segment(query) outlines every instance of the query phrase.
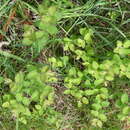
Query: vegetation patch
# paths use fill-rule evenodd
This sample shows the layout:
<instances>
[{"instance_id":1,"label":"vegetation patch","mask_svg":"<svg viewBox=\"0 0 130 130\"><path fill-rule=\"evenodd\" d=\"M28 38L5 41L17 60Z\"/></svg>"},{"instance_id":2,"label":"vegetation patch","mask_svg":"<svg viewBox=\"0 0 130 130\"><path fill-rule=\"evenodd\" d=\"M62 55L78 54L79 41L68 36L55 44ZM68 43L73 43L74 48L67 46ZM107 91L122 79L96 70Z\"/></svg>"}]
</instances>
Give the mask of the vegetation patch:
<instances>
[{"instance_id":1,"label":"vegetation patch","mask_svg":"<svg viewBox=\"0 0 130 130\"><path fill-rule=\"evenodd\" d=\"M0 98L0 130L7 130L13 129L20 130L100 130L104 130L108 129L113 130L130 130L130 71L130 35L129 18L130 4L129 0L112 0L108 1L104 0L53 0L30 0L24 1L20 0L10 1L3 0L0 4Z\"/></svg>"}]
</instances>

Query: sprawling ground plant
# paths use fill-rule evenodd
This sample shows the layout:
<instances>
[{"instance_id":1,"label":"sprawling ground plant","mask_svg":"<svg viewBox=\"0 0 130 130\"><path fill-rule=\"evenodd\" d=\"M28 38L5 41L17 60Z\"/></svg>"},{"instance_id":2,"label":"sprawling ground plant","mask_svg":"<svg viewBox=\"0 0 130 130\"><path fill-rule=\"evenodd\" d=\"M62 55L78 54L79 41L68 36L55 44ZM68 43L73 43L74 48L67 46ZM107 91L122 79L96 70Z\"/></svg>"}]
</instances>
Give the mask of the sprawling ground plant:
<instances>
[{"instance_id":1,"label":"sprawling ground plant","mask_svg":"<svg viewBox=\"0 0 130 130\"><path fill-rule=\"evenodd\" d=\"M95 42L92 40L93 34L93 30L84 28L79 30L81 35L75 38L65 38L63 41L63 46L65 53L64 57L56 58L50 58L49 61L54 69L58 67L66 74L63 78L63 84L67 89L63 93L71 95L76 99L78 110L84 112L84 117L93 125L97 127L102 127L104 123L110 120L109 113L114 114L116 113L117 118L122 121L129 120L129 116L130 112L128 97L127 87L123 90L121 89L122 85L114 86L117 89L112 90L113 88L113 82L119 82L122 78L130 79L130 63L129 59L130 47L130 43L129 39L124 42L118 41L117 46L109 55L107 54L106 58L102 60L98 56L99 54L95 51L93 46Z\"/></svg>"},{"instance_id":2,"label":"sprawling ground plant","mask_svg":"<svg viewBox=\"0 0 130 130\"><path fill-rule=\"evenodd\" d=\"M28 123L28 120L35 120L41 117L42 118L44 118L43 123L47 128L47 124L50 126L54 126L58 128L59 122L60 121L58 118L59 114L50 106L54 103L54 97L55 97L54 93L54 89L52 86L53 83L56 82L55 74L49 70L48 66L45 66L41 68L37 68L33 66L29 66L29 71L25 73L21 72L20 72L15 76L15 80L14 81L8 80L9 90L6 92L4 94L2 98L3 100L3 107L8 109L12 114L12 117L16 118L16 120L26 124ZM2 78L1 77L1 82L4 82Z\"/></svg>"},{"instance_id":3,"label":"sprawling ground plant","mask_svg":"<svg viewBox=\"0 0 130 130\"><path fill-rule=\"evenodd\" d=\"M108 129L113 130L126 130L130 128L130 106L129 97L130 93L129 89L130 83L130 39L130 35L129 16L130 4L129 0L47 0L23 0L4 0L0 2L0 83L0 129L5 130L15 129L18 130L87 130L104 130Z\"/></svg>"},{"instance_id":4,"label":"sprawling ground plant","mask_svg":"<svg viewBox=\"0 0 130 130\"><path fill-rule=\"evenodd\" d=\"M61 15L59 11L58 10L58 6L54 5L53 6L49 6L50 4L50 2L44 2L43 4L39 5L38 9L39 15L40 18L36 21L34 25L25 25L25 31L23 37L24 35L23 43L24 45L31 46L37 51L35 52L40 52L44 47L45 49L46 44L49 42L50 38L48 37L52 37L51 39L57 34L58 30L56 26L58 20L60 19Z\"/></svg>"}]
</instances>

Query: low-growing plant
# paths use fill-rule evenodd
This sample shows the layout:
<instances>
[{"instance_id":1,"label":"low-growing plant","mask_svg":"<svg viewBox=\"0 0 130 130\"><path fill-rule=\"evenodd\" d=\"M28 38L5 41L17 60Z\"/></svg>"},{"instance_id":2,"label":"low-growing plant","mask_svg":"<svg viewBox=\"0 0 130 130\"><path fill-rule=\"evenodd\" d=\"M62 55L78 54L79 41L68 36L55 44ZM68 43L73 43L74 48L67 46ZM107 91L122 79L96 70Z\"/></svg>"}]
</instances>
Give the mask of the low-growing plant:
<instances>
[{"instance_id":1,"label":"low-growing plant","mask_svg":"<svg viewBox=\"0 0 130 130\"><path fill-rule=\"evenodd\" d=\"M24 28L23 40L23 44L27 46L31 46L38 52L40 52L48 43L51 36L51 40L52 40L54 36L58 33L57 25L56 25L58 21L59 21L61 17L61 13L58 8L58 6L54 5L55 4L51 5L50 6L50 2L49 1L45 1L45 2L42 3L44 4L40 4L38 8L38 16L37 16L38 18L33 25L25 25Z\"/></svg>"},{"instance_id":2,"label":"low-growing plant","mask_svg":"<svg viewBox=\"0 0 130 130\"><path fill-rule=\"evenodd\" d=\"M3 42L3 40L7 41L11 44L2 47L1 57L0 78L0 110L1 118L0 129L14 129L16 121L16 130L20 129L53 130L73 129L84 130L90 129L95 130L99 129L104 130L108 129L113 130L127 129L129 127L130 117L129 87L130 85L130 40L128 40L129 36L129 4L128 0L112 0L108 1L104 0L79 0L44 0L43 4L41 0L23 1L21 0L10 2L10 0L5 0L0 2L1 22L0 40ZM43 62L50 65L41 66ZM27 64L35 64L35 66L29 65L28 67ZM83 26L89 27L91 28L82 28ZM22 26L24 29L24 34L21 28ZM24 22L23 26L19 25ZM118 44L114 44L116 40ZM50 57L47 62L48 55ZM117 41L118 38L122 41ZM81 28L79 32L77 31Z\"/></svg>"},{"instance_id":3,"label":"low-growing plant","mask_svg":"<svg viewBox=\"0 0 130 130\"><path fill-rule=\"evenodd\" d=\"M60 121L58 115L62 116L51 107L51 106L54 102L55 93L54 92L54 88L52 87L52 83L55 83L57 79L55 77L55 73L50 70L49 70L48 66L45 66L41 68L31 67L30 65L31 70L30 68L29 71L25 72L20 72L15 76L15 80L8 83L9 84L9 88L8 92L4 93L3 98L2 96L3 102L3 107L8 109L12 113L12 117L21 122L25 124L32 119L36 120L37 119L40 117L41 118L43 118L43 123L46 127L46 125L52 126L56 128L58 128L59 123Z\"/></svg>"},{"instance_id":4,"label":"low-growing plant","mask_svg":"<svg viewBox=\"0 0 130 130\"><path fill-rule=\"evenodd\" d=\"M50 58L49 61L54 69L58 68L63 71L64 75L63 79L66 89L64 93L70 95L74 97L77 103L77 107L80 111L84 112L84 115L91 124L96 127L102 127L109 119L109 113L115 114L116 112L119 120L124 121L129 119L130 110L129 106L128 93L121 90L121 86L113 86L117 88L113 90L112 86L113 82L117 82L121 79L125 77L128 79L130 78L130 61L129 57L130 51L130 43L129 39L124 42L118 41L117 46L114 50L109 56L102 60L98 58L98 54L94 48L93 31L90 29L82 28L80 31L81 36L69 38L65 38L63 41L63 47L65 52L65 56L58 58Z\"/></svg>"}]
</instances>

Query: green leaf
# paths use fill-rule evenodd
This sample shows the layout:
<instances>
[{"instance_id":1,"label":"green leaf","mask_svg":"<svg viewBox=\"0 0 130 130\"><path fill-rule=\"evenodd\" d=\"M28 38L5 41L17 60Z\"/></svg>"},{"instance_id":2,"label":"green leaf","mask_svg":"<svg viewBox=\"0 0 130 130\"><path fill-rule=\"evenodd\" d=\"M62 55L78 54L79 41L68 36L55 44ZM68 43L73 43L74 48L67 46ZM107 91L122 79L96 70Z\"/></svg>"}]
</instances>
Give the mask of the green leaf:
<instances>
[{"instance_id":1,"label":"green leaf","mask_svg":"<svg viewBox=\"0 0 130 130\"><path fill-rule=\"evenodd\" d=\"M104 101L101 103L102 107L108 107L110 103L108 101Z\"/></svg>"},{"instance_id":2,"label":"green leaf","mask_svg":"<svg viewBox=\"0 0 130 130\"><path fill-rule=\"evenodd\" d=\"M122 121L123 121L127 118L126 117L125 115L120 113L120 114L117 115L118 119Z\"/></svg>"},{"instance_id":3,"label":"green leaf","mask_svg":"<svg viewBox=\"0 0 130 130\"><path fill-rule=\"evenodd\" d=\"M121 41L117 41L117 46L118 48L122 47L123 43Z\"/></svg>"},{"instance_id":4,"label":"green leaf","mask_svg":"<svg viewBox=\"0 0 130 130\"><path fill-rule=\"evenodd\" d=\"M80 34L84 36L88 31L86 28L80 28Z\"/></svg>"},{"instance_id":5,"label":"green leaf","mask_svg":"<svg viewBox=\"0 0 130 130\"><path fill-rule=\"evenodd\" d=\"M28 98L24 97L22 100L23 104L27 106L30 104L30 100Z\"/></svg>"},{"instance_id":6,"label":"green leaf","mask_svg":"<svg viewBox=\"0 0 130 130\"><path fill-rule=\"evenodd\" d=\"M27 74L27 78L30 79L36 79L36 77L39 77L39 73L35 70L33 71L32 71Z\"/></svg>"},{"instance_id":7,"label":"green leaf","mask_svg":"<svg viewBox=\"0 0 130 130\"><path fill-rule=\"evenodd\" d=\"M29 116L31 116L31 112L30 112L29 108L25 108L25 110L24 115Z\"/></svg>"},{"instance_id":8,"label":"green leaf","mask_svg":"<svg viewBox=\"0 0 130 130\"><path fill-rule=\"evenodd\" d=\"M101 121L99 119L97 122L97 126L101 128L102 128L103 125Z\"/></svg>"},{"instance_id":9,"label":"green leaf","mask_svg":"<svg viewBox=\"0 0 130 130\"><path fill-rule=\"evenodd\" d=\"M106 80L111 81L115 78L111 75L106 75L105 78Z\"/></svg>"},{"instance_id":10,"label":"green leaf","mask_svg":"<svg viewBox=\"0 0 130 130\"><path fill-rule=\"evenodd\" d=\"M54 6L50 6L48 9L49 16L50 15L54 15L56 13L56 9L58 9Z\"/></svg>"},{"instance_id":11,"label":"green leaf","mask_svg":"<svg viewBox=\"0 0 130 130\"><path fill-rule=\"evenodd\" d=\"M95 61L93 61L92 65L93 69L98 69L99 66L97 62Z\"/></svg>"},{"instance_id":12,"label":"green leaf","mask_svg":"<svg viewBox=\"0 0 130 130\"><path fill-rule=\"evenodd\" d=\"M17 103L15 105L14 103L15 111L19 113L23 113L23 115L26 111L26 108L23 104Z\"/></svg>"},{"instance_id":13,"label":"green leaf","mask_svg":"<svg viewBox=\"0 0 130 130\"><path fill-rule=\"evenodd\" d=\"M125 48L129 48L130 46L130 40L128 40L124 42L123 47Z\"/></svg>"},{"instance_id":14,"label":"green leaf","mask_svg":"<svg viewBox=\"0 0 130 130\"><path fill-rule=\"evenodd\" d=\"M130 72L126 72L126 76L130 79Z\"/></svg>"},{"instance_id":15,"label":"green leaf","mask_svg":"<svg viewBox=\"0 0 130 130\"><path fill-rule=\"evenodd\" d=\"M58 33L58 30L56 26L54 25L50 25L47 30L49 34L53 35Z\"/></svg>"},{"instance_id":16,"label":"green leaf","mask_svg":"<svg viewBox=\"0 0 130 130\"><path fill-rule=\"evenodd\" d=\"M58 62L57 61L55 57L51 57L50 59L49 57L49 62L54 63Z\"/></svg>"},{"instance_id":17,"label":"green leaf","mask_svg":"<svg viewBox=\"0 0 130 130\"><path fill-rule=\"evenodd\" d=\"M78 39L77 41L78 43L76 45L83 48L85 47L85 41L81 39Z\"/></svg>"},{"instance_id":18,"label":"green leaf","mask_svg":"<svg viewBox=\"0 0 130 130\"><path fill-rule=\"evenodd\" d=\"M37 101L39 97L39 93L40 92L36 91L32 93L31 98L32 100Z\"/></svg>"},{"instance_id":19,"label":"green leaf","mask_svg":"<svg viewBox=\"0 0 130 130\"><path fill-rule=\"evenodd\" d=\"M79 85L81 82L81 78L76 78L71 81L76 85Z\"/></svg>"},{"instance_id":20,"label":"green leaf","mask_svg":"<svg viewBox=\"0 0 130 130\"><path fill-rule=\"evenodd\" d=\"M53 35L57 33L58 31L58 30L55 24L45 23L42 22L42 20L39 24L39 28L43 31L45 31L45 32L50 34Z\"/></svg>"},{"instance_id":21,"label":"green leaf","mask_svg":"<svg viewBox=\"0 0 130 130\"><path fill-rule=\"evenodd\" d=\"M85 93L86 96L89 96L94 94L94 91L92 90L86 90Z\"/></svg>"},{"instance_id":22,"label":"green leaf","mask_svg":"<svg viewBox=\"0 0 130 130\"><path fill-rule=\"evenodd\" d=\"M27 124L27 120L23 117L22 117L18 120L21 122L26 125Z\"/></svg>"},{"instance_id":23,"label":"green leaf","mask_svg":"<svg viewBox=\"0 0 130 130\"><path fill-rule=\"evenodd\" d=\"M84 84L86 85L84 86L91 86L91 82L88 80L86 80Z\"/></svg>"},{"instance_id":24,"label":"green leaf","mask_svg":"<svg viewBox=\"0 0 130 130\"><path fill-rule=\"evenodd\" d=\"M87 33L84 38L86 42L90 44L91 42L92 44L92 41L91 34L89 33Z\"/></svg>"},{"instance_id":25,"label":"green leaf","mask_svg":"<svg viewBox=\"0 0 130 130\"><path fill-rule=\"evenodd\" d=\"M72 96L74 96L78 99L82 98L82 94L80 93L74 93L74 95Z\"/></svg>"},{"instance_id":26,"label":"green leaf","mask_svg":"<svg viewBox=\"0 0 130 130\"><path fill-rule=\"evenodd\" d=\"M16 100L18 101L22 101L23 97L22 99L22 94L21 93L17 93L16 96Z\"/></svg>"},{"instance_id":27,"label":"green leaf","mask_svg":"<svg viewBox=\"0 0 130 130\"><path fill-rule=\"evenodd\" d=\"M61 58L63 62L64 66L66 66L69 61L69 57L68 56L65 56L61 57Z\"/></svg>"},{"instance_id":28,"label":"green leaf","mask_svg":"<svg viewBox=\"0 0 130 130\"><path fill-rule=\"evenodd\" d=\"M78 71L77 74L79 78L82 78L83 77L83 73L80 71Z\"/></svg>"},{"instance_id":29,"label":"green leaf","mask_svg":"<svg viewBox=\"0 0 130 130\"><path fill-rule=\"evenodd\" d=\"M45 32L43 31L38 31L36 32L35 33L37 39L38 39L42 38Z\"/></svg>"},{"instance_id":30,"label":"green leaf","mask_svg":"<svg viewBox=\"0 0 130 130\"><path fill-rule=\"evenodd\" d=\"M15 77L15 82L18 83L22 83L24 78L24 74L21 72L19 72Z\"/></svg>"},{"instance_id":31,"label":"green leaf","mask_svg":"<svg viewBox=\"0 0 130 130\"><path fill-rule=\"evenodd\" d=\"M73 44L69 44L68 46L71 51L75 51L75 46Z\"/></svg>"},{"instance_id":32,"label":"green leaf","mask_svg":"<svg viewBox=\"0 0 130 130\"><path fill-rule=\"evenodd\" d=\"M63 62L61 61L57 61L57 66L59 67L63 67Z\"/></svg>"},{"instance_id":33,"label":"green leaf","mask_svg":"<svg viewBox=\"0 0 130 130\"><path fill-rule=\"evenodd\" d=\"M40 105L35 105L35 107L38 111L39 110L42 108Z\"/></svg>"},{"instance_id":34,"label":"green leaf","mask_svg":"<svg viewBox=\"0 0 130 130\"><path fill-rule=\"evenodd\" d=\"M107 94L108 93L108 89L104 87L100 88L100 91L103 93Z\"/></svg>"},{"instance_id":35,"label":"green leaf","mask_svg":"<svg viewBox=\"0 0 130 130\"><path fill-rule=\"evenodd\" d=\"M91 114L96 117L98 117L99 113L98 111L91 110Z\"/></svg>"},{"instance_id":36,"label":"green leaf","mask_svg":"<svg viewBox=\"0 0 130 130\"><path fill-rule=\"evenodd\" d=\"M89 102L87 98L85 96L84 98L83 96L82 101L84 104L88 104Z\"/></svg>"},{"instance_id":37,"label":"green leaf","mask_svg":"<svg viewBox=\"0 0 130 130\"><path fill-rule=\"evenodd\" d=\"M75 52L79 58L83 56L84 52L84 51L78 49L76 50L75 51Z\"/></svg>"},{"instance_id":38,"label":"green leaf","mask_svg":"<svg viewBox=\"0 0 130 130\"><path fill-rule=\"evenodd\" d=\"M122 55L126 55L130 54L130 49L124 48L120 48L119 50L119 54Z\"/></svg>"},{"instance_id":39,"label":"green leaf","mask_svg":"<svg viewBox=\"0 0 130 130\"><path fill-rule=\"evenodd\" d=\"M79 100L78 102L78 106L79 108L82 107L82 104Z\"/></svg>"},{"instance_id":40,"label":"green leaf","mask_svg":"<svg viewBox=\"0 0 130 130\"><path fill-rule=\"evenodd\" d=\"M93 108L96 110L98 110L102 108L103 107L99 104L96 103L92 104Z\"/></svg>"},{"instance_id":41,"label":"green leaf","mask_svg":"<svg viewBox=\"0 0 130 130\"><path fill-rule=\"evenodd\" d=\"M72 76L76 76L76 70L73 66L69 71L69 75Z\"/></svg>"},{"instance_id":42,"label":"green leaf","mask_svg":"<svg viewBox=\"0 0 130 130\"><path fill-rule=\"evenodd\" d=\"M6 108L10 106L9 102L6 102L2 104L2 107Z\"/></svg>"},{"instance_id":43,"label":"green leaf","mask_svg":"<svg viewBox=\"0 0 130 130\"><path fill-rule=\"evenodd\" d=\"M99 93L99 89L93 89L94 93L95 94Z\"/></svg>"},{"instance_id":44,"label":"green leaf","mask_svg":"<svg viewBox=\"0 0 130 130\"><path fill-rule=\"evenodd\" d=\"M104 82L104 79L99 79L94 81L94 85L97 86Z\"/></svg>"},{"instance_id":45,"label":"green leaf","mask_svg":"<svg viewBox=\"0 0 130 130\"><path fill-rule=\"evenodd\" d=\"M117 108L121 108L122 107L122 103L121 100L118 99L115 104L115 105Z\"/></svg>"},{"instance_id":46,"label":"green leaf","mask_svg":"<svg viewBox=\"0 0 130 130\"><path fill-rule=\"evenodd\" d=\"M122 64L121 63L120 68L122 71L126 71L126 66Z\"/></svg>"},{"instance_id":47,"label":"green leaf","mask_svg":"<svg viewBox=\"0 0 130 130\"><path fill-rule=\"evenodd\" d=\"M100 119L105 122L107 121L107 116L106 118L105 114L99 114L99 119Z\"/></svg>"},{"instance_id":48,"label":"green leaf","mask_svg":"<svg viewBox=\"0 0 130 130\"><path fill-rule=\"evenodd\" d=\"M29 46L33 44L33 41L31 39L24 37L22 41L22 44L26 46Z\"/></svg>"},{"instance_id":49,"label":"green leaf","mask_svg":"<svg viewBox=\"0 0 130 130\"><path fill-rule=\"evenodd\" d=\"M107 99L108 98L108 94L106 93L102 94L100 94L100 97L103 99Z\"/></svg>"},{"instance_id":50,"label":"green leaf","mask_svg":"<svg viewBox=\"0 0 130 130\"><path fill-rule=\"evenodd\" d=\"M124 105L124 103L128 103L128 95L129 94L125 93L121 96L121 101Z\"/></svg>"},{"instance_id":51,"label":"green leaf","mask_svg":"<svg viewBox=\"0 0 130 130\"><path fill-rule=\"evenodd\" d=\"M123 108L122 113L126 115L129 114L130 111L130 107L128 106L127 106Z\"/></svg>"},{"instance_id":52,"label":"green leaf","mask_svg":"<svg viewBox=\"0 0 130 130\"><path fill-rule=\"evenodd\" d=\"M70 90L66 90L65 89L64 94L70 94L72 92Z\"/></svg>"}]
</instances>

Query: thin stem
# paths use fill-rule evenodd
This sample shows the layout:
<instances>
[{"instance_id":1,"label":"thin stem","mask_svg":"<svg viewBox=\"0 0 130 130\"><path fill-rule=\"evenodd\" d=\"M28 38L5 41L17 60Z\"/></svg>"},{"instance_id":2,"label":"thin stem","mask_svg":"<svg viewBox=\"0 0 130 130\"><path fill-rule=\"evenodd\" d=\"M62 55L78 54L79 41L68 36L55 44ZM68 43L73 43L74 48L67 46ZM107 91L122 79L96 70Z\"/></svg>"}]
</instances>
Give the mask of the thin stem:
<instances>
[{"instance_id":1,"label":"thin stem","mask_svg":"<svg viewBox=\"0 0 130 130\"><path fill-rule=\"evenodd\" d=\"M19 130L19 116L17 116L16 123L16 130Z\"/></svg>"}]
</instances>

